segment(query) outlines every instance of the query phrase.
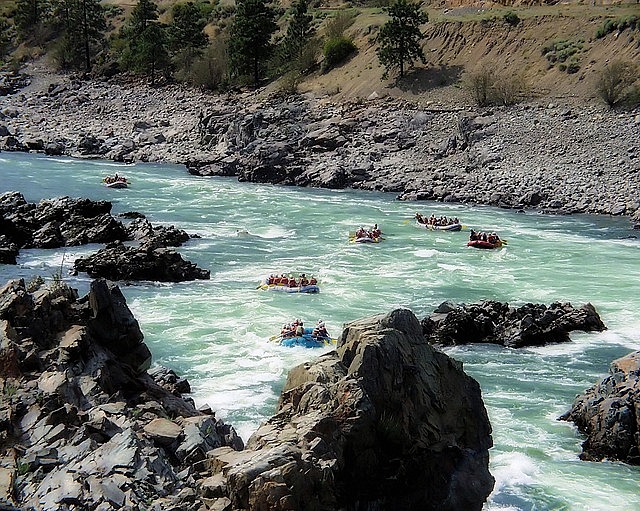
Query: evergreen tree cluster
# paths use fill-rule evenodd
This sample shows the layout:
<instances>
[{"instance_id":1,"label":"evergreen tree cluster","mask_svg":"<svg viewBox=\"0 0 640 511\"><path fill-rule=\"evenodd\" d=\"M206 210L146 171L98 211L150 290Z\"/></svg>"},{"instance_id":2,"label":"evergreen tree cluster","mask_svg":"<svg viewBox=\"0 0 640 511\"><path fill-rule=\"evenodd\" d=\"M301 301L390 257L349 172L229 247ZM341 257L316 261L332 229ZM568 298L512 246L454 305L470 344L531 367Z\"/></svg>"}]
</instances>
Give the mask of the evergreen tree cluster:
<instances>
[{"instance_id":1,"label":"evergreen tree cluster","mask_svg":"<svg viewBox=\"0 0 640 511\"><path fill-rule=\"evenodd\" d=\"M105 9L100 0L16 0L12 30L4 30L0 42L0 52L5 53L14 41L41 47L50 52L60 68L90 72L98 62L117 62L121 70L149 77L152 84L160 78L178 79L211 88L234 84L259 86L264 80L290 74L296 80L316 67L322 46L325 70L341 62L357 49L345 32L356 16L351 12L340 11L326 23L324 42L315 34L318 21L310 11L308 0L295 0L288 11L279 11L270 0L236 0L235 8L220 7L217 0L186 0L173 4L171 11L160 16L158 6L154 0L137 0L131 12L115 33L107 17L119 14L117 9ZM391 18L380 30L378 56L387 71L398 69L401 78L406 67L418 59L425 61L419 43L422 37L419 26L427 20L426 14L407 0L397 0L387 10ZM210 41L204 29L214 18L217 22L213 30L214 39ZM283 12L282 31L277 24ZM8 23L0 18L0 28ZM108 25L112 33L107 37Z\"/></svg>"}]
</instances>

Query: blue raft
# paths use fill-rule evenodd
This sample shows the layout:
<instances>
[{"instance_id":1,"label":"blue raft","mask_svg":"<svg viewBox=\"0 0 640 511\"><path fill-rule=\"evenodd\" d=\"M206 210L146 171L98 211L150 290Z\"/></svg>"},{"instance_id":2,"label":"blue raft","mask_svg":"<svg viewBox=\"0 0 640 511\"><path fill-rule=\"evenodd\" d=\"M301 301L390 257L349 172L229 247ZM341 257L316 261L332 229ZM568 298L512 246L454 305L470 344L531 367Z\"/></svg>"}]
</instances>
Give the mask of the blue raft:
<instances>
[{"instance_id":1,"label":"blue raft","mask_svg":"<svg viewBox=\"0 0 640 511\"><path fill-rule=\"evenodd\" d=\"M310 348L330 346L336 344L337 340L329 337L314 337L312 334L313 328L305 328L302 336L286 337L281 339L279 344L283 346L289 347L302 346L300 347Z\"/></svg>"}]
</instances>

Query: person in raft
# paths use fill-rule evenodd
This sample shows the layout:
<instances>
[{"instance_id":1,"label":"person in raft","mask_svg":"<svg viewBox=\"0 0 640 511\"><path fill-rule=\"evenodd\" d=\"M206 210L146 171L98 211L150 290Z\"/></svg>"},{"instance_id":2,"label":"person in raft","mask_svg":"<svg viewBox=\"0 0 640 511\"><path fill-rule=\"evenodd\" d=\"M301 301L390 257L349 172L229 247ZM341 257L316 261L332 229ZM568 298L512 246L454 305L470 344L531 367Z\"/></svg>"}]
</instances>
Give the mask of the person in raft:
<instances>
[{"instance_id":1,"label":"person in raft","mask_svg":"<svg viewBox=\"0 0 640 511\"><path fill-rule=\"evenodd\" d=\"M315 338L328 338L330 337L326 328L324 321L318 319L317 323L312 332L312 336Z\"/></svg>"}]
</instances>

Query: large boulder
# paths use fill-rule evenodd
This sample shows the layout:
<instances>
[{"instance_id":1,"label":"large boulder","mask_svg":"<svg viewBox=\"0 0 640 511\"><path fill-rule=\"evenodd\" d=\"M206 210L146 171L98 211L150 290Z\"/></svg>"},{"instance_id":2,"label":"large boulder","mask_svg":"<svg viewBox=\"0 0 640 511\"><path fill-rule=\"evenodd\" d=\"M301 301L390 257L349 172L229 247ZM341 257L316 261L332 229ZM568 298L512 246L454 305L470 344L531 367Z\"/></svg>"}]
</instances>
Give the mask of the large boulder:
<instances>
[{"instance_id":1,"label":"large boulder","mask_svg":"<svg viewBox=\"0 0 640 511\"><path fill-rule=\"evenodd\" d=\"M12 244L19 248L53 248L93 243L105 243L118 240L127 240L127 235L124 225L110 214L112 206L109 201L93 201L88 199L63 197L41 200L38 204L27 203L22 194L15 192L8 192L0 196L0 227L5 238L4 245Z\"/></svg>"},{"instance_id":2,"label":"large boulder","mask_svg":"<svg viewBox=\"0 0 640 511\"><path fill-rule=\"evenodd\" d=\"M198 279L210 279L210 272L182 258L180 254L168 248L158 247L154 244L143 244L137 247L126 246L121 243L111 243L96 253L84 258L77 259L74 264L74 270L87 273L94 278L106 278L110 280L124 280L174 282L190 281Z\"/></svg>"},{"instance_id":3,"label":"large boulder","mask_svg":"<svg viewBox=\"0 0 640 511\"><path fill-rule=\"evenodd\" d=\"M444 345L454 345L472 343L492 343L514 348L570 341L569 333L576 330L585 331L602 331L607 329L592 304L588 303L576 308L569 303L555 302L549 305L529 303L519 307L510 307L508 303L485 301L477 304L455 304L448 302L443 303L429 316L422 320L423 333L430 343Z\"/></svg>"},{"instance_id":4,"label":"large boulder","mask_svg":"<svg viewBox=\"0 0 640 511\"><path fill-rule=\"evenodd\" d=\"M301 365L290 372L275 415L260 427L250 439L244 452L234 453L227 449L217 449L209 454L209 463L214 474L202 483L199 491L235 509L308 510L356 509L397 510L480 510L493 487L494 481L488 470L488 449L492 446L491 429L477 382L465 374L460 363L437 351L425 341L418 320L409 310L396 310L391 313L348 323L339 340L337 350L324 355L314 362Z\"/></svg>"},{"instance_id":5,"label":"large boulder","mask_svg":"<svg viewBox=\"0 0 640 511\"><path fill-rule=\"evenodd\" d=\"M587 436L582 445L583 450L580 456L583 460L598 461L603 459L618 460L640 466L640 351L635 351L626 356L616 360L610 366L609 375L583 393L577 396L571 408L561 419L574 422L580 431Z\"/></svg>"}]
</instances>

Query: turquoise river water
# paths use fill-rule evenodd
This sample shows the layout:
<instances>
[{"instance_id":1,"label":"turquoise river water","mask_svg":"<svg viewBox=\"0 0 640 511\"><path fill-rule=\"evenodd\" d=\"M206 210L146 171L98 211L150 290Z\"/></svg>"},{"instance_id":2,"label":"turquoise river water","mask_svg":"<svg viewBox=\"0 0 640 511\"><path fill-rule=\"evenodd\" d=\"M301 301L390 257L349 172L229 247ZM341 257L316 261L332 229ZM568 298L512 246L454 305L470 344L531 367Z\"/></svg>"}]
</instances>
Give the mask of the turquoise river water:
<instances>
[{"instance_id":1,"label":"turquoise river water","mask_svg":"<svg viewBox=\"0 0 640 511\"><path fill-rule=\"evenodd\" d=\"M19 191L31 202L63 195L113 201L113 215L128 211L142 211L153 224L173 225L200 236L179 249L184 257L211 271L211 280L176 284L136 283L121 286L157 363L166 365L189 379L197 405L209 404L220 418L234 425L244 440L273 412L288 369L319 354L323 349L285 348L268 341L283 323L298 317L311 324L321 318L336 337L345 322L400 307L410 308L421 319L445 299L463 302L493 299L516 305L531 302L569 301L576 305L592 301L609 329L602 333L575 333L571 343L519 350L483 345L446 348L447 354L462 361L467 372L479 381L494 431L490 466L497 483L485 510L637 511L640 507L640 469L613 462L592 463L578 460L582 438L572 425L556 419L569 408L575 396L606 374L611 361L640 347L640 240L633 238L628 219L580 216L561 217L458 204L398 202L392 194L310 189L243 183L228 178L201 178L188 175L182 167L150 164L130 165L19 154L0 153L0 192ZM0 265L0 281L39 274L48 279L61 269L66 276L75 258L97 251L97 245L53 250L23 250L16 266ZM457 216L469 227L498 231L510 243L500 251L484 251L465 247L468 233L427 232L415 226L412 217L416 213ZM276 272L303 272L317 276L322 291L315 295L275 293L255 290L262 276ZM377 245L349 244L349 231L378 222L387 239ZM102 176L116 172L129 178L133 185L127 190L111 190L100 185ZM64 279L84 295L91 280L84 274Z\"/></svg>"}]
</instances>

